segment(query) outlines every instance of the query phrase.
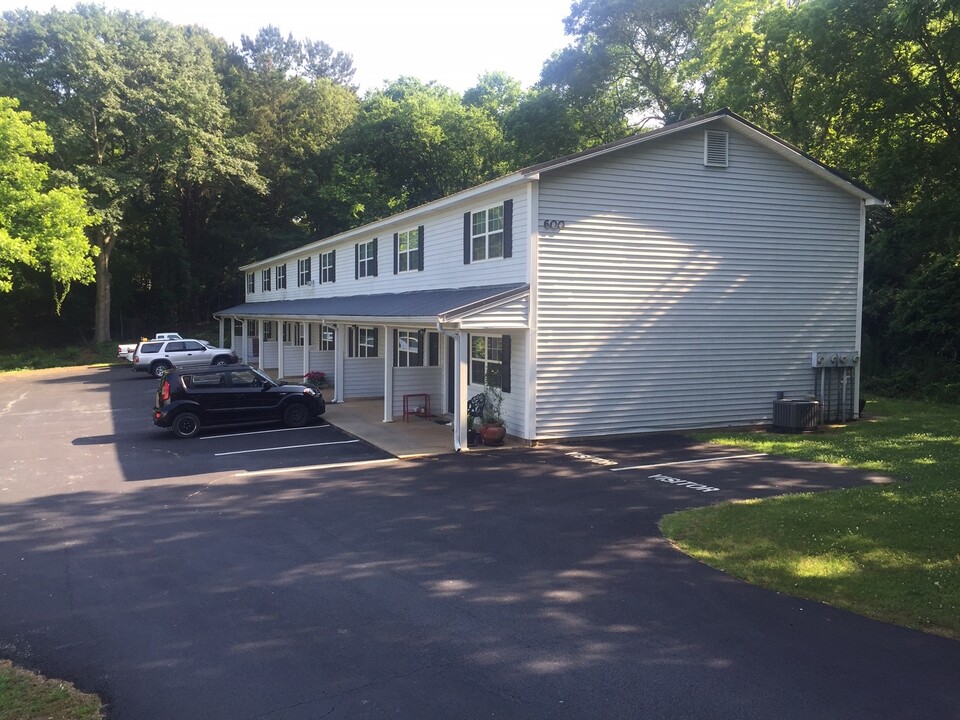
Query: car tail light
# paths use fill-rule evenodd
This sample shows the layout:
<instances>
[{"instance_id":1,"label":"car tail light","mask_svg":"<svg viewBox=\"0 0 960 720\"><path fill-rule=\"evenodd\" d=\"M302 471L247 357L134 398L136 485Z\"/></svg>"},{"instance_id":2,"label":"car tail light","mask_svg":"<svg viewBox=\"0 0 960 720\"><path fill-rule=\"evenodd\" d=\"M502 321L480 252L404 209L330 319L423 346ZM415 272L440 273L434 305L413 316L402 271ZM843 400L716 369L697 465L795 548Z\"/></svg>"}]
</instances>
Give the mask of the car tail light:
<instances>
[{"instance_id":1,"label":"car tail light","mask_svg":"<svg viewBox=\"0 0 960 720\"><path fill-rule=\"evenodd\" d=\"M169 401L170 397L170 384L168 380L164 380L161 386L160 400L163 402Z\"/></svg>"}]
</instances>

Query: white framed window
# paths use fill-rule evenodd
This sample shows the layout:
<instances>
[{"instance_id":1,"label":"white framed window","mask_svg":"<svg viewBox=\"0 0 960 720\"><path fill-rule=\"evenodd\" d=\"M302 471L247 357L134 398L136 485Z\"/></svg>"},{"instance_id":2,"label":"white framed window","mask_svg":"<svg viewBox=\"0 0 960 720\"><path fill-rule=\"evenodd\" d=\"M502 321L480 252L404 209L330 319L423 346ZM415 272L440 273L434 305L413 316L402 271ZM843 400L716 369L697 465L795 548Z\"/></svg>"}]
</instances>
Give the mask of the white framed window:
<instances>
[{"instance_id":1,"label":"white framed window","mask_svg":"<svg viewBox=\"0 0 960 720\"><path fill-rule=\"evenodd\" d=\"M269 341L273 340L273 333L274 321L263 321L263 337L264 341Z\"/></svg>"},{"instance_id":2,"label":"white framed window","mask_svg":"<svg viewBox=\"0 0 960 720\"><path fill-rule=\"evenodd\" d=\"M302 329L302 324L298 322L284 322L282 325L282 338L284 343L288 343L294 346L303 346L304 340Z\"/></svg>"},{"instance_id":3,"label":"white framed window","mask_svg":"<svg viewBox=\"0 0 960 720\"><path fill-rule=\"evenodd\" d=\"M287 289L286 274L286 265L277 265L275 269L276 281L276 290Z\"/></svg>"},{"instance_id":4,"label":"white framed window","mask_svg":"<svg viewBox=\"0 0 960 720\"><path fill-rule=\"evenodd\" d=\"M247 333L248 337L256 337L257 333L257 320L247 320Z\"/></svg>"},{"instance_id":5,"label":"white framed window","mask_svg":"<svg viewBox=\"0 0 960 720\"><path fill-rule=\"evenodd\" d=\"M421 257L420 228L416 228L403 232L397 233L397 255L396 262L397 272L401 273L411 271L418 271L422 269Z\"/></svg>"},{"instance_id":6,"label":"white framed window","mask_svg":"<svg viewBox=\"0 0 960 720\"><path fill-rule=\"evenodd\" d=\"M498 388L502 388L503 352L503 343L502 336L471 336L470 367L471 382L475 384L487 384Z\"/></svg>"},{"instance_id":7,"label":"white framed window","mask_svg":"<svg viewBox=\"0 0 960 720\"><path fill-rule=\"evenodd\" d=\"M355 273L356 279L367 277L373 277L377 276L377 238L366 243L360 243L356 245L356 264Z\"/></svg>"},{"instance_id":8,"label":"white framed window","mask_svg":"<svg viewBox=\"0 0 960 720\"><path fill-rule=\"evenodd\" d=\"M335 250L320 255L320 283L330 283L335 282Z\"/></svg>"},{"instance_id":9,"label":"white framed window","mask_svg":"<svg viewBox=\"0 0 960 720\"><path fill-rule=\"evenodd\" d=\"M349 349L349 356L357 358L370 357L379 357L378 338L378 333L377 328L369 327L354 327L350 329L351 341Z\"/></svg>"},{"instance_id":10,"label":"white framed window","mask_svg":"<svg viewBox=\"0 0 960 720\"><path fill-rule=\"evenodd\" d=\"M298 286L302 286L311 284L311 278L312 258L308 257L306 258L298 259Z\"/></svg>"},{"instance_id":11,"label":"white framed window","mask_svg":"<svg viewBox=\"0 0 960 720\"><path fill-rule=\"evenodd\" d=\"M271 290L271 271L269 268L261 271L261 287L263 292L267 292Z\"/></svg>"},{"instance_id":12,"label":"white framed window","mask_svg":"<svg viewBox=\"0 0 960 720\"><path fill-rule=\"evenodd\" d=\"M335 340L336 334L334 326L321 325L319 348L322 351L331 351L335 350Z\"/></svg>"},{"instance_id":13,"label":"white framed window","mask_svg":"<svg viewBox=\"0 0 960 720\"><path fill-rule=\"evenodd\" d=\"M417 331L409 331L401 330L397 331L396 348L396 367L413 367L422 365L420 347L420 333Z\"/></svg>"},{"instance_id":14,"label":"white framed window","mask_svg":"<svg viewBox=\"0 0 960 720\"><path fill-rule=\"evenodd\" d=\"M503 257L504 253L503 231L504 227L504 217L503 206L499 205L488 209L472 213L471 224L472 260L477 261Z\"/></svg>"},{"instance_id":15,"label":"white framed window","mask_svg":"<svg viewBox=\"0 0 960 720\"><path fill-rule=\"evenodd\" d=\"M252 273L248 273L246 278L247 280L246 285L248 294L251 294L255 292L255 273L251 272Z\"/></svg>"}]
</instances>

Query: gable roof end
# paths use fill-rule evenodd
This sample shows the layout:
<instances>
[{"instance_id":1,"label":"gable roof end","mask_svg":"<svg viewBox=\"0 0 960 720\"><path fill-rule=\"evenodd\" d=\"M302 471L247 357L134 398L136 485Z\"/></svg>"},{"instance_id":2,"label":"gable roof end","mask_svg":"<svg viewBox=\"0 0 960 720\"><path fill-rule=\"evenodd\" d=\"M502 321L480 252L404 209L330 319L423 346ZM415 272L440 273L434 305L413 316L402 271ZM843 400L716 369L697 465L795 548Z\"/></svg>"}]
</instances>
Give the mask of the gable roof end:
<instances>
[{"instance_id":1,"label":"gable roof end","mask_svg":"<svg viewBox=\"0 0 960 720\"><path fill-rule=\"evenodd\" d=\"M635 135L560 158L525 168L519 172L524 177L533 177L629 147L652 141L657 138L700 126L713 125L722 126L739 131L770 150L841 189L865 201L866 205L887 205L885 201L864 185L831 168L784 140L764 130L727 108L719 110L643 133Z\"/></svg>"}]
</instances>

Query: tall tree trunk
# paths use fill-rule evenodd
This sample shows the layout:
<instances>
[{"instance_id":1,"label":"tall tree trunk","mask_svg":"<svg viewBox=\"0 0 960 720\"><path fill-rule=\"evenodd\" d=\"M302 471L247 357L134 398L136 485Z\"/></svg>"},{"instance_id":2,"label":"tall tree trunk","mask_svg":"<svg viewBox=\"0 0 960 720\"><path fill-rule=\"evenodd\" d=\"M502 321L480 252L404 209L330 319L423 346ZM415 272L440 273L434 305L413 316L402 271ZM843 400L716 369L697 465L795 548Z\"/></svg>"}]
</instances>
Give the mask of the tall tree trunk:
<instances>
[{"instance_id":1,"label":"tall tree trunk","mask_svg":"<svg viewBox=\"0 0 960 720\"><path fill-rule=\"evenodd\" d=\"M110 341L111 281L109 270L109 261L113 246L113 238L109 235L102 235L99 242L100 252L96 259L96 293L94 341L99 344Z\"/></svg>"}]
</instances>

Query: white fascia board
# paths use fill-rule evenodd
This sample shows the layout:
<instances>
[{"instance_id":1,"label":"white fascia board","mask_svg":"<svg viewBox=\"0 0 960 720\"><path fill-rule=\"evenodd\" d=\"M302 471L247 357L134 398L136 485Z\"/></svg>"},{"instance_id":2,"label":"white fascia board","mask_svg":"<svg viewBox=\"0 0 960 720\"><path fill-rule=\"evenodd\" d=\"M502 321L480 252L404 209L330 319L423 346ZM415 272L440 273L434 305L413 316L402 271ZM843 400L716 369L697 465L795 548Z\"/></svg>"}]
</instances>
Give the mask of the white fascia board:
<instances>
[{"instance_id":1,"label":"white fascia board","mask_svg":"<svg viewBox=\"0 0 960 720\"><path fill-rule=\"evenodd\" d=\"M424 215L444 210L461 203L466 203L484 195L499 192L514 185L525 183L528 179L518 172L488 182L446 197L358 227L327 238L311 242L281 254L239 267L240 272L259 269L301 256L305 253L311 253L324 247L357 238L371 238L385 228L400 223L413 221Z\"/></svg>"},{"instance_id":2,"label":"white fascia board","mask_svg":"<svg viewBox=\"0 0 960 720\"><path fill-rule=\"evenodd\" d=\"M474 302L459 308L452 309L438 316L440 322L456 321L476 315L510 302L515 301L529 295L529 288L525 287L515 290L510 290L498 296Z\"/></svg>"},{"instance_id":3,"label":"white fascia board","mask_svg":"<svg viewBox=\"0 0 960 720\"><path fill-rule=\"evenodd\" d=\"M863 200L868 206L877 205L887 206L887 201L877 197L848 181L818 162L806 156L793 147L766 133L738 121L734 118L727 116L719 116L711 120L725 125L729 128L749 137L759 144L842 190Z\"/></svg>"},{"instance_id":4,"label":"white fascia board","mask_svg":"<svg viewBox=\"0 0 960 720\"><path fill-rule=\"evenodd\" d=\"M636 135L633 139L624 141L615 141L607 147L602 147L580 153L553 163L546 163L536 166L536 170L524 175L524 179L539 180L541 173L548 172L612 153L647 142L716 121L717 117L711 116L689 121L675 127L667 126L648 133Z\"/></svg>"},{"instance_id":5,"label":"white fascia board","mask_svg":"<svg viewBox=\"0 0 960 720\"><path fill-rule=\"evenodd\" d=\"M434 327L437 322L436 316L409 317L387 317L336 315L325 315L321 316L312 316L316 321L326 324L339 323L359 325L383 325L399 327Z\"/></svg>"}]
</instances>

